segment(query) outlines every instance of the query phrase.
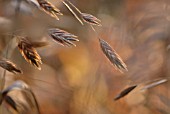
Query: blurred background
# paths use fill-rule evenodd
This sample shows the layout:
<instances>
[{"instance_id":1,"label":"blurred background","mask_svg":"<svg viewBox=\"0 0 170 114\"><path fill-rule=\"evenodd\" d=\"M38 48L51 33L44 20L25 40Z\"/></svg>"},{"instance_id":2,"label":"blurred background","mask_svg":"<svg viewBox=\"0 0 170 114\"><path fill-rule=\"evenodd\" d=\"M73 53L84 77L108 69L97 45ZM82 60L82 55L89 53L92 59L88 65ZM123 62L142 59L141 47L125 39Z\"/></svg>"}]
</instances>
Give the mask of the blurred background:
<instances>
[{"instance_id":1,"label":"blurred background","mask_svg":"<svg viewBox=\"0 0 170 114\"><path fill-rule=\"evenodd\" d=\"M170 77L170 17L170 0L69 0L83 12L91 14L99 18L102 22L102 27L95 27L96 30L99 36L110 44L122 58L126 64L129 71L122 74L113 67L102 52L96 35L89 25L82 26L67 9L60 0L48 0L61 10L64 15L58 17L61 19L58 21L41 11L29 5L23 1L20 8L19 17L17 21L13 18L15 15L16 0L0 0L0 49L1 57L4 57L5 49L11 38L11 33L16 33L22 35L24 29L24 34L28 34L30 41L48 41L50 45L36 49L42 58L43 63L41 72L26 62L19 52L14 41L11 45L8 58L18 65L23 71L23 75L14 75L8 72L7 71L6 83L6 87L16 80L23 80L30 85L37 98L42 114L170 114L170 106L169 81L163 84L147 90L141 91L137 88L127 96L117 101L114 101L114 97L124 89L130 85L139 84L141 85L146 82L166 77ZM76 42L77 47L63 47L57 43L44 32L44 28L54 27L63 29L78 36L79 42ZM0 67L1 72L4 70Z\"/></svg>"}]
</instances>

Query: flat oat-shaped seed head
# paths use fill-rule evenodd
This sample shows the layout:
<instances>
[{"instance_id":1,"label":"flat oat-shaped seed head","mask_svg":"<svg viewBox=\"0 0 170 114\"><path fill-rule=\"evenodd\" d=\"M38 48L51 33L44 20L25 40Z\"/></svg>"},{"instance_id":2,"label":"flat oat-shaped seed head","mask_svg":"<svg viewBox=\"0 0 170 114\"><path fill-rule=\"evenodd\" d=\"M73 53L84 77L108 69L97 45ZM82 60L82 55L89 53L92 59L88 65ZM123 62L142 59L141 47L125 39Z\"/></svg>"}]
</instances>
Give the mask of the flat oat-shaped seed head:
<instances>
[{"instance_id":1,"label":"flat oat-shaped seed head","mask_svg":"<svg viewBox=\"0 0 170 114\"><path fill-rule=\"evenodd\" d=\"M22 55L25 59L25 60L40 70L41 70L40 64L42 64L41 58L34 47L32 45L26 38L21 37L17 38L19 39L18 46L19 49Z\"/></svg>"},{"instance_id":2,"label":"flat oat-shaped seed head","mask_svg":"<svg viewBox=\"0 0 170 114\"><path fill-rule=\"evenodd\" d=\"M75 38L78 37L66 31L56 28L52 28L48 30L48 34L56 41L60 44L64 46L77 46L72 42L75 41L79 41L79 40Z\"/></svg>"},{"instance_id":3,"label":"flat oat-shaped seed head","mask_svg":"<svg viewBox=\"0 0 170 114\"><path fill-rule=\"evenodd\" d=\"M57 15L63 15L58 8L57 8L51 3L45 0L38 0L38 2L40 6L43 10L45 12L58 20L59 20L59 19Z\"/></svg>"},{"instance_id":4,"label":"flat oat-shaped seed head","mask_svg":"<svg viewBox=\"0 0 170 114\"><path fill-rule=\"evenodd\" d=\"M103 39L99 39L100 45L103 52L110 61L115 67L117 69L121 72L124 71L122 70L128 71L126 64L125 64L121 58L116 52L116 51L112 49L110 45L105 41Z\"/></svg>"},{"instance_id":5,"label":"flat oat-shaped seed head","mask_svg":"<svg viewBox=\"0 0 170 114\"><path fill-rule=\"evenodd\" d=\"M5 69L9 71L9 72L16 73L22 73L22 71L16 67L16 65L10 61L2 59L0 61L0 66Z\"/></svg>"},{"instance_id":6,"label":"flat oat-shaped seed head","mask_svg":"<svg viewBox=\"0 0 170 114\"><path fill-rule=\"evenodd\" d=\"M114 100L118 100L126 96L127 95L138 86L136 85L132 85L134 86L131 86L125 89L118 94L114 99Z\"/></svg>"},{"instance_id":7,"label":"flat oat-shaped seed head","mask_svg":"<svg viewBox=\"0 0 170 114\"><path fill-rule=\"evenodd\" d=\"M85 22L90 24L93 25L101 26L100 22L102 21L100 20L94 16L90 14L85 13L81 13L82 18Z\"/></svg>"}]
</instances>

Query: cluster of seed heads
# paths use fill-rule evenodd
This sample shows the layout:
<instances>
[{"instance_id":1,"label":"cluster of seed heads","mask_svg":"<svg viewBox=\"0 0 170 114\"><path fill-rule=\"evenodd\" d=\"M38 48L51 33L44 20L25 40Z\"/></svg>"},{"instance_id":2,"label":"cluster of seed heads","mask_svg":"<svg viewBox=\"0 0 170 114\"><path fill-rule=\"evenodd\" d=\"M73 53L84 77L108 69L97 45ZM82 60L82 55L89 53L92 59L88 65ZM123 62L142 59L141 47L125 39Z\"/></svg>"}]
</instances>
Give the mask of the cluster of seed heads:
<instances>
[{"instance_id":1,"label":"cluster of seed heads","mask_svg":"<svg viewBox=\"0 0 170 114\"><path fill-rule=\"evenodd\" d=\"M29 36L25 37L21 36L15 36L18 42L18 48L21 54L28 63L29 63L38 69L41 70L41 66L42 62L40 56L36 50L36 48L41 47L48 45L48 43L46 42L32 42L28 40ZM4 101L8 103L12 108L18 112L18 107L16 101L11 97L7 94L11 91L16 90L22 91L24 93L25 97L30 104L33 104L31 100L29 99L31 95L32 96L36 105L37 109L37 113L40 113L37 101L32 91L28 85L24 82L20 81L16 81L16 82L2 91L0 93L0 105ZM128 71L127 67L125 63L117 53L106 41L102 39L97 36L101 49L104 54L109 61L113 64L115 69L117 69L121 72ZM53 40L60 44L64 46L77 46L74 42L78 41L77 36L70 33L64 30L62 30L58 28L48 28L46 32ZM83 13L74 5L69 1L67 0L63 1L61 0L62 2L70 11L81 24L84 25L84 22L90 25L93 29L96 32L93 26L101 26L101 22L99 19L92 15L87 13ZM37 0L38 5L34 3L33 4L39 8L42 11L53 17L57 20L59 20L58 14L59 15L63 15L59 9L57 8L51 3L45 0ZM22 73L22 72L19 68L18 69L14 63L4 59L0 59L0 66L10 72L17 73ZM115 100L117 100L127 95L128 94L138 86L134 85L127 88L118 94L115 98ZM155 83L147 86L147 88L155 86L162 83L162 82L159 81ZM78 12L78 14L74 12L74 11ZM162 81L165 82L167 81Z\"/></svg>"},{"instance_id":2,"label":"cluster of seed heads","mask_svg":"<svg viewBox=\"0 0 170 114\"><path fill-rule=\"evenodd\" d=\"M17 90L21 91L24 95L24 97L28 104L30 104L30 106L33 106L34 103L36 105L34 105L37 109L37 113L40 113L38 104L36 99L35 96L30 88L25 82L21 81L16 81L10 86L0 92L0 104L1 106L2 102L5 102L10 105L13 109L19 113L20 113L19 108L23 106L23 110L24 109L26 110L24 107L27 107L21 102L15 101L8 93L12 91ZM41 65L42 63L41 58L37 51L36 52L36 48L41 47L48 45L48 43L46 42L39 42L29 41L29 36L22 36L14 35L14 38L16 38L19 51L26 61L36 68L40 70L41 70ZM77 38L77 36L70 33L64 30L62 30L58 28L50 28L46 30L46 33L55 41L60 44L64 46L75 46L77 45L73 42L79 41ZM100 24L100 20L93 16L89 14L81 13L72 3L67 0L66 1L62 1L64 4L73 14L81 23L85 22L91 25L95 25L99 26ZM26 2L32 4L42 11L53 17L57 20L59 20L58 14L59 15L63 15L58 8L57 8L51 3L45 0L37 0L37 3L32 2L34 1L26 0ZM4 59L0 59L0 66L6 70L13 73L22 73L21 69L20 69L12 62L8 60ZM78 11L80 16L76 16L78 15L72 10L76 10ZM32 96L33 100L30 99ZM71 7L72 5L72 9Z\"/></svg>"}]
</instances>

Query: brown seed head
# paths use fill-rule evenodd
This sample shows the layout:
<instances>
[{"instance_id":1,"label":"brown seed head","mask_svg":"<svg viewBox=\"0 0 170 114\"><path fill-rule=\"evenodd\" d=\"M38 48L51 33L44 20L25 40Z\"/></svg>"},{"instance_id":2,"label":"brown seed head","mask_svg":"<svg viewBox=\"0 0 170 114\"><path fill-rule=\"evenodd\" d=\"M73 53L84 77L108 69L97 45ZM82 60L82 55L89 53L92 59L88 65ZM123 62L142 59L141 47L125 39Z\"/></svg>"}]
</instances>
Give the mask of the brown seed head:
<instances>
[{"instance_id":1,"label":"brown seed head","mask_svg":"<svg viewBox=\"0 0 170 114\"><path fill-rule=\"evenodd\" d=\"M22 55L25 59L25 60L40 70L41 70L40 64L42 64L41 58L35 49L32 45L27 39L22 37L21 39L21 37L19 38L18 47Z\"/></svg>"},{"instance_id":2,"label":"brown seed head","mask_svg":"<svg viewBox=\"0 0 170 114\"><path fill-rule=\"evenodd\" d=\"M115 67L117 69L122 72L124 70L128 71L126 64L125 64L121 58L116 52L116 51L112 49L110 45L105 41L101 39L99 39L100 45L103 52L110 61Z\"/></svg>"},{"instance_id":3,"label":"brown seed head","mask_svg":"<svg viewBox=\"0 0 170 114\"><path fill-rule=\"evenodd\" d=\"M125 89L118 94L114 99L115 100L119 100L121 98L125 97L127 95L138 86L136 85L132 85L134 86L131 86Z\"/></svg>"},{"instance_id":4,"label":"brown seed head","mask_svg":"<svg viewBox=\"0 0 170 114\"><path fill-rule=\"evenodd\" d=\"M81 13L82 19L86 22L92 25L94 25L101 26L100 22L101 22L99 19L94 16L90 14L85 13Z\"/></svg>"},{"instance_id":5,"label":"brown seed head","mask_svg":"<svg viewBox=\"0 0 170 114\"><path fill-rule=\"evenodd\" d=\"M70 33L69 33L66 31L56 28L53 28L48 30L48 34L56 41L62 45L67 46L77 46L71 41L79 41L79 40L75 38L78 37L74 35Z\"/></svg>"},{"instance_id":6,"label":"brown seed head","mask_svg":"<svg viewBox=\"0 0 170 114\"><path fill-rule=\"evenodd\" d=\"M22 71L21 70L17 68L15 64L7 60L2 59L1 61L0 59L0 66L5 69L9 71L9 72L16 73L22 73Z\"/></svg>"},{"instance_id":7,"label":"brown seed head","mask_svg":"<svg viewBox=\"0 0 170 114\"><path fill-rule=\"evenodd\" d=\"M38 2L40 6L43 10L45 12L58 20L59 20L58 16L56 15L62 15L62 14L59 9L54 6L54 5L49 2L45 0L38 0Z\"/></svg>"}]
</instances>

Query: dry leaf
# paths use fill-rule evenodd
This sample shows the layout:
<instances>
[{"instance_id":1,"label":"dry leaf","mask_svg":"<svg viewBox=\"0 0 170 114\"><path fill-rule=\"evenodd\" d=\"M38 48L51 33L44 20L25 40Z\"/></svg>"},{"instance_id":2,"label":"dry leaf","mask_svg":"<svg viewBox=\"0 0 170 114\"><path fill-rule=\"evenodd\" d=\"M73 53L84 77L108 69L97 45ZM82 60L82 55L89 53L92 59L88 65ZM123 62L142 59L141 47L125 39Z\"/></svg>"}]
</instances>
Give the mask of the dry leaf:
<instances>
[{"instance_id":1,"label":"dry leaf","mask_svg":"<svg viewBox=\"0 0 170 114\"><path fill-rule=\"evenodd\" d=\"M6 103L10 105L14 110L18 112L17 105L16 103L11 97L7 95L7 96L4 97Z\"/></svg>"},{"instance_id":2,"label":"dry leaf","mask_svg":"<svg viewBox=\"0 0 170 114\"><path fill-rule=\"evenodd\" d=\"M24 96L25 100L26 100L26 104L27 102L31 108L36 108L38 114L40 114L39 106L35 96L33 92L30 88L25 82L21 81L17 81L15 82L10 86L6 88L6 89L1 92L2 97L1 104L4 99L8 104L10 104L12 108L17 109L17 107L27 107L27 106L23 101L23 103L20 101L17 103L21 105L15 105L17 104L16 102L18 101L14 101L10 96L9 98L8 93L12 91L17 90L21 91Z\"/></svg>"}]
</instances>

